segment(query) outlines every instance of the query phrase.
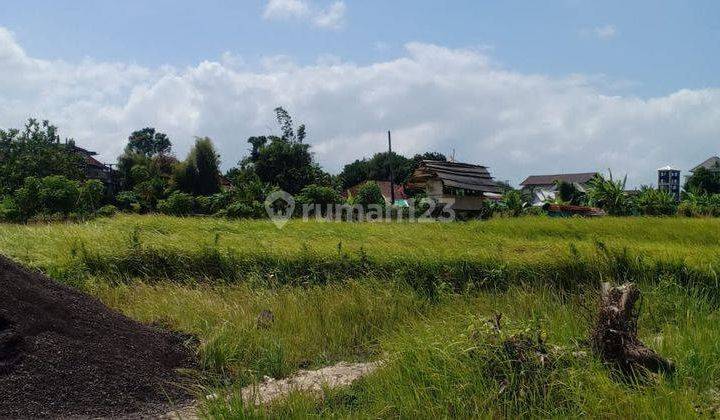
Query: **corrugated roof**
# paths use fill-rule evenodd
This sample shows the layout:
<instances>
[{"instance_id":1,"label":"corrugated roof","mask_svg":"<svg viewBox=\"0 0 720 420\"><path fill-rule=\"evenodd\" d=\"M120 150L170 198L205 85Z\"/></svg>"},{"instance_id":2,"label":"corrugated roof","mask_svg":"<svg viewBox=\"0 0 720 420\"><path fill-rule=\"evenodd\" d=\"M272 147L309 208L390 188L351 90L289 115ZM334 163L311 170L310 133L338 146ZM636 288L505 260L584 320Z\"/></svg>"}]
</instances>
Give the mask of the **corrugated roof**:
<instances>
[{"instance_id":1,"label":"corrugated roof","mask_svg":"<svg viewBox=\"0 0 720 420\"><path fill-rule=\"evenodd\" d=\"M485 166L454 162L424 160L412 175L409 182L415 184L424 182L430 179L437 178L441 180L445 186L489 193L502 193L501 189L493 179Z\"/></svg>"},{"instance_id":2,"label":"corrugated roof","mask_svg":"<svg viewBox=\"0 0 720 420\"><path fill-rule=\"evenodd\" d=\"M575 173L565 174L543 175L536 175L528 176L524 181L519 184L522 186L527 186L550 185L558 181L562 181L570 183L575 183L582 184L586 183L595 177L598 174L595 172L590 172L586 173Z\"/></svg>"},{"instance_id":3,"label":"corrugated roof","mask_svg":"<svg viewBox=\"0 0 720 420\"><path fill-rule=\"evenodd\" d=\"M690 172L694 172L701 167L708 169L715 167L720 166L720 157L714 156L712 156L704 161L700 164L690 170Z\"/></svg>"}]
</instances>

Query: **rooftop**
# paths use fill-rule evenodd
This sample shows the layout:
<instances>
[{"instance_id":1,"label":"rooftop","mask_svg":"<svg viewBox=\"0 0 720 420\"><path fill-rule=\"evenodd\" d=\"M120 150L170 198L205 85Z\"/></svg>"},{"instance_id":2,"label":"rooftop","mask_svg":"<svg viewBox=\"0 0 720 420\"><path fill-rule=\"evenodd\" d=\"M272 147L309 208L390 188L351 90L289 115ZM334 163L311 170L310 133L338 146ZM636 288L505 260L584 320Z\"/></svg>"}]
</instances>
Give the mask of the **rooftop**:
<instances>
[{"instance_id":1,"label":"rooftop","mask_svg":"<svg viewBox=\"0 0 720 420\"><path fill-rule=\"evenodd\" d=\"M412 175L409 182L415 184L422 183L432 179L438 179L442 181L444 186L486 193L502 193L501 189L493 179L485 166L454 162L428 160L424 160Z\"/></svg>"},{"instance_id":2,"label":"rooftop","mask_svg":"<svg viewBox=\"0 0 720 420\"><path fill-rule=\"evenodd\" d=\"M524 181L519 184L522 186L532 186L551 185L555 183L555 181L561 181L571 183L583 184L588 182L596 176L598 172L588 172L586 173L570 173L564 174L542 175L532 175L527 177Z\"/></svg>"}]
</instances>

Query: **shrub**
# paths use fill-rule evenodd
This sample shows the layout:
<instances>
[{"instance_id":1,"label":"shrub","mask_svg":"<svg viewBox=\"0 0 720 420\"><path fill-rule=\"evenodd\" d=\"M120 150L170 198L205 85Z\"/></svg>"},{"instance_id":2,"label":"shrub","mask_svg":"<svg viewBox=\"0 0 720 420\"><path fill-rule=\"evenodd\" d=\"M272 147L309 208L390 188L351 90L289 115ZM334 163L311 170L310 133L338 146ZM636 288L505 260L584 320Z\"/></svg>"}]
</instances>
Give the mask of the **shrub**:
<instances>
[{"instance_id":1,"label":"shrub","mask_svg":"<svg viewBox=\"0 0 720 420\"><path fill-rule=\"evenodd\" d=\"M122 210L132 210L132 204L139 204L139 199L136 193L132 191L122 191L116 195L115 200L118 206Z\"/></svg>"},{"instance_id":2,"label":"shrub","mask_svg":"<svg viewBox=\"0 0 720 420\"><path fill-rule=\"evenodd\" d=\"M520 192L516 190L513 190L506 193L503 197L501 203L502 208L507 212L507 214L513 217L517 217L521 215L528 204L524 201Z\"/></svg>"},{"instance_id":3,"label":"shrub","mask_svg":"<svg viewBox=\"0 0 720 420\"><path fill-rule=\"evenodd\" d=\"M242 202L235 202L230 205L218 215L231 218L245 218L262 217L265 212L263 204L259 202L255 201L249 204Z\"/></svg>"},{"instance_id":4,"label":"shrub","mask_svg":"<svg viewBox=\"0 0 720 420\"><path fill-rule=\"evenodd\" d=\"M378 205L384 208L385 204L385 200L380 189L379 185L374 181L368 181L359 188L354 202L366 208L371 205Z\"/></svg>"},{"instance_id":5,"label":"shrub","mask_svg":"<svg viewBox=\"0 0 720 420\"><path fill-rule=\"evenodd\" d=\"M636 203L637 207L641 214L653 216L672 215L676 212L677 205L674 197L665 191L661 191L650 188L643 188L637 198Z\"/></svg>"},{"instance_id":6,"label":"shrub","mask_svg":"<svg viewBox=\"0 0 720 420\"><path fill-rule=\"evenodd\" d=\"M115 215L116 214L118 209L113 205L105 205L97 210L97 215L103 217L111 217Z\"/></svg>"},{"instance_id":7,"label":"shrub","mask_svg":"<svg viewBox=\"0 0 720 420\"><path fill-rule=\"evenodd\" d=\"M157 209L161 213L178 216L184 216L192 214L195 204L193 196L189 194L176 191L171 194L166 200L158 200Z\"/></svg>"},{"instance_id":8,"label":"shrub","mask_svg":"<svg viewBox=\"0 0 720 420\"><path fill-rule=\"evenodd\" d=\"M628 215L632 213L632 204L624 191L626 182L626 178L621 181L615 181L612 177L612 172L608 180L599 174L589 182L589 186L587 194L590 205L598 206L610 215L617 216Z\"/></svg>"},{"instance_id":9,"label":"shrub","mask_svg":"<svg viewBox=\"0 0 720 420\"><path fill-rule=\"evenodd\" d=\"M16 222L21 221L21 214L20 210L15 201L11 196L5 196L0 203L0 221L7 222Z\"/></svg>"},{"instance_id":10,"label":"shrub","mask_svg":"<svg viewBox=\"0 0 720 420\"><path fill-rule=\"evenodd\" d=\"M58 214L67 215L74 210L78 201L79 193L79 183L60 175L56 175L43 178L41 182L40 197L40 201L42 204L42 211L49 214L60 213Z\"/></svg>"},{"instance_id":11,"label":"shrub","mask_svg":"<svg viewBox=\"0 0 720 420\"><path fill-rule=\"evenodd\" d=\"M104 194L105 186L98 180L88 180L80 187L79 191L78 204L77 206L79 210L87 212L94 212L101 204Z\"/></svg>"},{"instance_id":12,"label":"shrub","mask_svg":"<svg viewBox=\"0 0 720 420\"><path fill-rule=\"evenodd\" d=\"M212 210L212 201L210 196L196 196L195 199L195 214L199 214L207 215L215 213Z\"/></svg>"},{"instance_id":13,"label":"shrub","mask_svg":"<svg viewBox=\"0 0 720 420\"><path fill-rule=\"evenodd\" d=\"M41 182L38 178L32 177L27 177L24 181L23 186L14 192L14 201L18 210L20 219L24 221L33 216L41 209L40 196Z\"/></svg>"}]
</instances>

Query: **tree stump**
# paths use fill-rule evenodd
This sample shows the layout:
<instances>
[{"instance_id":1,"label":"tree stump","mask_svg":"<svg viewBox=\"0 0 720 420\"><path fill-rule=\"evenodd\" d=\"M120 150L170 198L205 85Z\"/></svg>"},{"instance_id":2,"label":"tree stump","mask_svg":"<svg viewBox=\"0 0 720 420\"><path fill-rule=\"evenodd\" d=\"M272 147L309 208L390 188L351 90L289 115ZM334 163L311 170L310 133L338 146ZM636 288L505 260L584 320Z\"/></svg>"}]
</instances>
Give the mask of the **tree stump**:
<instances>
[{"instance_id":1,"label":"tree stump","mask_svg":"<svg viewBox=\"0 0 720 420\"><path fill-rule=\"evenodd\" d=\"M637 336L637 323L639 311L634 307L641 295L640 290L632 283L627 283L621 286L614 287L607 283L602 283L601 304L596 324L591 334L591 343L593 348L605 362L617 368L625 375L636 377L650 372L661 373L671 373L675 370L673 363L667 359L662 357L639 340Z\"/></svg>"}]
</instances>

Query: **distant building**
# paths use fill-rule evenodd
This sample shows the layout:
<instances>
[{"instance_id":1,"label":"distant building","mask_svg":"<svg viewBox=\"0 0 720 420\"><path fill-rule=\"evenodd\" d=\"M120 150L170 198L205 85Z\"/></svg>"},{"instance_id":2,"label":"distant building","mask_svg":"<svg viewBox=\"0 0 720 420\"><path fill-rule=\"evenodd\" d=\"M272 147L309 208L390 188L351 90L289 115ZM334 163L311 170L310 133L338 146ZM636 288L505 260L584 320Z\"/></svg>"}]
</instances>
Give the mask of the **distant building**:
<instances>
[{"instance_id":1,"label":"distant building","mask_svg":"<svg viewBox=\"0 0 720 420\"><path fill-rule=\"evenodd\" d=\"M449 204L454 210L465 211L473 211L482 210L484 206L483 200L497 200L502 192L501 188L493 179L485 166L454 162L428 160L424 160L411 176L407 184L424 189L428 197L444 204Z\"/></svg>"},{"instance_id":2,"label":"distant building","mask_svg":"<svg viewBox=\"0 0 720 420\"><path fill-rule=\"evenodd\" d=\"M547 202L555 200L557 191L556 182L565 182L573 184L580 192L585 192L588 186L589 181L599 174L596 172L589 172L585 173L576 173L545 175L532 175L527 177L520 185L523 191L529 192L532 196L532 205L536 206L540 206Z\"/></svg>"},{"instance_id":3,"label":"distant building","mask_svg":"<svg viewBox=\"0 0 720 420\"><path fill-rule=\"evenodd\" d=\"M674 197L676 201L680 201L680 170L670 166L666 166L658 169L658 190L668 192Z\"/></svg>"},{"instance_id":4,"label":"distant building","mask_svg":"<svg viewBox=\"0 0 720 420\"><path fill-rule=\"evenodd\" d=\"M356 185L346 190L342 195L346 198L351 195L353 196L357 196L358 190L367 182L376 182L387 205L391 204L392 197L391 192L391 185L389 181L367 181ZM395 192L394 196L395 200L394 205L402 207L407 207L408 203L407 201L408 197L403 186L395 184L394 187Z\"/></svg>"},{"instance_id":5,"label":"distant building","mask_svg":"<svg viewBox=\"0 0 720 420\"><path fill-rule=\"evenodd\" d=\"M712 156L690 170L689 172L693 173L701 167L713 172L720 172L720 157Z\"/></svg>"},{"instance_id":6,"label":"distant building","mask_svg":"<svg viewBox=\"0 0 720 420\"><path fill-rule=\"evenodd\" d=\"M119 179L117 171L111 168L111 166L98 161L95 157L97 153L77 146L73 143L68 143L68 147L76 154L83 158L86 164L85 169L85 177L88 179L93 179L101 181L105 186L108 192L113 194L119 191Z\"/></svg>"}]
</instances>

